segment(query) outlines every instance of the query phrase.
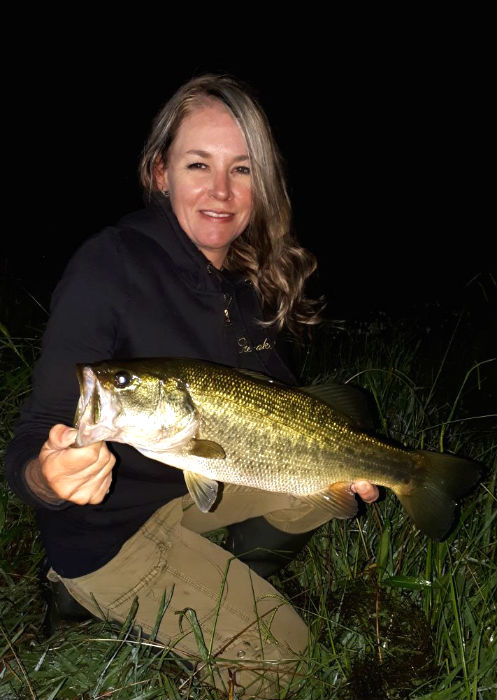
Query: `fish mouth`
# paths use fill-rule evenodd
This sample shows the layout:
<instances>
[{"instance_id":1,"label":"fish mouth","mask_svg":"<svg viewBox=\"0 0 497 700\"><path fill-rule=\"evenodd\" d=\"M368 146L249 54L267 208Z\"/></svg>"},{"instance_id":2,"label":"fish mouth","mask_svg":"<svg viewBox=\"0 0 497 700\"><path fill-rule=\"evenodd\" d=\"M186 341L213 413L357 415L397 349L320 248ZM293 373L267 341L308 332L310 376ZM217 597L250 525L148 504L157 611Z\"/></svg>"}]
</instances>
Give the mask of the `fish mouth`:
<instances>
[{"instance_id":1,"label":"fish mouth","mask_svg":"<svg viewBox=\"0 0 497 700\"><path fill-rule=\"evenodd\" d=\"M74 427L78 429L78 434L76 438L76 444L81 447L80 438L81 440L82 424L88 422L89 414L92 413L91 406L92 398L96 382L94 373L82 364L76 365L76 373L80 391L80 395L76 409L74 420ZM93 415L92 422L94 422Z\"/></svg>"},{"instance_id":2,"label":"fish mouth","mask_svg":"<svg viewBox=\"0 0 497 700\"><path fill-rule=\"evenodd\" d=\"M200 420L198 413L186 393L187 405L183 416L178 416L169 404L169 394L160 392L156 409L148 415L147 420L138 420L122 401L120 396L108 386L105 371L101 372L90 365L77 364L76 373L80 389L80 395L75 413L74 426L77 430L75 445L81 447L100 441L108 441L126 443L141 451L146 450L165 452L180 448L196 435Z\"/></svg>"},{"instance_id":3,"label":"fish mouth","mask_svg":"<svg viewBox=\"0 0 497 700\"><path fill-rule=\"evenodd\" d=\"M76 364L76 373L81 395L80 397L84 399L85 405L87 404L95 385L96 378L94 372L89 366L81 364Z\"/></svg>"},{"instance_id":4,"label":"fish mouth","mask_svg":"<svg viewBox=\"0 0 497 700\"><path fill-rule=\"evenodd\" d=\"M105 410L111 399L101 388L94 371L89 366L78 364L76 368L76 372L80 390L80 397L77 405L74 422L74 426L78 431L75 442L80 447L111 438L114 429L113 426L104 420L106 413L111 416L115 414L115 410L110 412Z\"/></svg>"}]
</instances>

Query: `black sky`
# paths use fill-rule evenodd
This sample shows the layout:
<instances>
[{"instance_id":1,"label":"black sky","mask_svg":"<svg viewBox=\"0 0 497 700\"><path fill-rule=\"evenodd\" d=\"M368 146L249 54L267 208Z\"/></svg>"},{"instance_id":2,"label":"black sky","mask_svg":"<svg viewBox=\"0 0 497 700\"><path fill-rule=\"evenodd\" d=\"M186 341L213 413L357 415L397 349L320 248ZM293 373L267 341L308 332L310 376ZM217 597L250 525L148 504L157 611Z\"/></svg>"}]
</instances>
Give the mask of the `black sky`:
<instances>
[{"instance_id":1,"label":"black sky","mask_svg":"<svg viewBox=\"0 0 497 700\"><path fill-rule=\"evenodd\" d=\"M432 302L452 304L481 266L490 267L490 228L481 206L491 186L477 168L483 134L475 128L485 104L465 51L447 54L435 44L402 46L402 37L388 43L344 43L332 50L313 53L299 44L280 53L225 51L221 60L204 55L198 61L189 52L166 54L156 45L149 50L128 42L87 41L56 35L29 47L29 57L10 80L7 135L11 166L2 275L22 280L32 293L43 295L53 288L73 250L88 236L142 204L137 181L137 162L154 114L177 87L193 75L209 71L232 73L252 85L269 117L286 164L297 233L301 243L317 254L320 265L314 288L327 295L332 316L359 315L382 309L393 311Z\"/></svg>"}]
</instances>

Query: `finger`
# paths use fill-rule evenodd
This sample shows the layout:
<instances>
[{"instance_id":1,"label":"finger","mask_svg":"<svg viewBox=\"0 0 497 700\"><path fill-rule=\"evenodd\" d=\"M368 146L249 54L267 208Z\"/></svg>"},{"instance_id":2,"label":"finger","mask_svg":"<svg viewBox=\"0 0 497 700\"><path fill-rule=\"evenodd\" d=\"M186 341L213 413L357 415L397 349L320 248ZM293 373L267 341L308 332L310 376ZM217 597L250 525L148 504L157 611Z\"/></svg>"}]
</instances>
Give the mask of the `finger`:
<instances>
[{"instance_id":1,"label":"finger","mask_svg":"<svg viewBox=\"0 0 497 700\"><path fill-rule=\"evenodd\" d=\"M112 475L110 472L102 481L101 485L94 492L91 496L88 501L89 504L97 504L102 502L105 498L109 492L112 481Z\"/></svg>"},{"instance_id":2,"label":"finger","mask_svg":"<svg viewBox=\"0 0 497 700\"><path fill-rule=\"evenodd\" d=\"M351 488L352 492L357 493L361 499L368 503L374 502L379 497L379 491L378 487L370 482L363 480L357 480L352 484Z\"/></svg>"},{"instance_id":3,"label":"finger","mask_svg":"<svg viewBox=\"0 0 497 700\"><path fill-rule=\"evenodd\" d=\"M89 465L72 473L71 496L68 500L73 500L83 498L84 503L100 503L110 485L112 478L112 470L115 464L115 457L106 447L104 442L98 458ZM79 499L78 503L83 503Z\"/></svg>"},{"instance_id":4,"label":"finger","mask_svg":"<svg viewBox=\"0 0 497 700\"><path fill-rule=\"evenodd\" d=\"M114 454L109 450L107 445L105 442L101 442L100 445L97 462L100 465L108 468L109 470L113 468L116 460Z\"/></svg>"},{"instance_id":5,"label":"finger","mask_svg":"<svg viewBox=\"0 0 497 700\"><path fill-rule=\"evenodd\" d=\"M112 481L112 474L110 471L102 472L88 480L83 481L79 483L73 483L70 491L64 498L79 505L97 504L102 502L110 488Z\"/></svg>"},{"instance_id":6,"label":"finger","mask_svg":"<svg viewBox=\"0 0 497 700\"><path fill-rule=\"evenodd\" d=\"M81 489L87 492L87 502L92 504L99 503L104 499L110 488L112 480L112 469L115 463L115 458L113 454L107 451L107 452L105 461L100 466L100 470L92 476L90 480L84 483ZM93 465L94 470L97 465Z\"/></svg>"},{"instance_id":7,"label":"finger","mask_svg":"<svg viewBox=\"0 0 497 700\"><path fill-rule=\"evenodd\" d=\"M77 430L68 426L61 424L56 424L51 428L47 442L47 447L50 449L64 449L73 445L77 434Z\"/></svg>"},{"instance_id":8,"label":"finger","mask_svg":"<svg viewBox=\"0 0 497 700\"><path fill-rule=\"evenodd\" d=\"M115 462L115 458L109 450L106 443L103 440L83 447L76 447L70 450L70 455L71 471L75 472L79 472L89 478L99 472L104 466L108 466L108 470L112 469Z\"/></svg>"},{"instance_id":9,"label":"finger","mask_svg":"<svg viewBox=\"0 0 497 700\"><path fill-rule=\"evenodd\" d=\"M108 457L101 456L101 444L94 444L83 448L69 448L49 449L48 445L45 448L45 459L42 458L43 468L51 469L58 476L62 475L71 476L80 476L83 480L87 480L100 470L103 465L108 461Z\"/></svg>"}]
</instances>

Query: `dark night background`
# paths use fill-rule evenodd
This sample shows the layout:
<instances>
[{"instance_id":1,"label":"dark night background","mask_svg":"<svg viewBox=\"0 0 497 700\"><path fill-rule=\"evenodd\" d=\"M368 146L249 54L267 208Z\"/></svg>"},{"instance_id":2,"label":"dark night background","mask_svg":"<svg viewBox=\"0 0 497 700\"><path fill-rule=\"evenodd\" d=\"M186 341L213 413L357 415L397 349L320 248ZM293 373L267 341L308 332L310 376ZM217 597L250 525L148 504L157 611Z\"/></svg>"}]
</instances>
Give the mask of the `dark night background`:
<instances>
[{"instance_id":1,"label":"dark night background","mask_svg":"<svg viewBox=\"0 0 497 700\"><path fill-rule=\"evenodd\" d=\"M485 211L491 185L481 167L486 139L485 124L489 110L482 77L474 68L485 61L485 47L466 44L426 26L423 34L400 32L368 35L367 23L334 27L329 37L303 34L311 44L289 39L285 48L250 45L250 51L231 45L217 59L200 49L200 60L192 56L193 38L183 52L146 30L141 41L117 33L112 41L96 32L75 34L54 31L23 42L17 53L24 58L8 78L6 145L9 161L1 267L4 323L14 322L16 299L25 292L45 305L71 253L86 237L142 204L136 176L139 156L154 114L179 85L195 74L210 71L231 73L251 84L265 109L286 163L296 231L301 243L317 254L320 265L311 290L326 295L330 318L370 318L381 312L394 316L421 315L428 306L459 310L463 304L486 310L476 323L488 325L496 295L491 273L478 271L494 265L493 231Z\"/></svg>"}]
</instances>

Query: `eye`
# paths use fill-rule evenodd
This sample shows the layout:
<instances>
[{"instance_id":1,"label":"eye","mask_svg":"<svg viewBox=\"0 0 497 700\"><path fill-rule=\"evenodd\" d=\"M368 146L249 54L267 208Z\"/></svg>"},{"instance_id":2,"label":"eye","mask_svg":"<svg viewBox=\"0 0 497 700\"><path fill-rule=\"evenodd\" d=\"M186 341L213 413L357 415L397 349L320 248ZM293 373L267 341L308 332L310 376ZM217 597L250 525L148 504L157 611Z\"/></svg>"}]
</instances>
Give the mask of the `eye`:
<instances>
[{"instance_id":1,"label":"eye","mask_svg":"<svg viewBox=\"0 0 497 700\"><path fill-rule=\"evenodd\" d=\"M239 166L236 168L236 172L241 173L239 174L249 175L250 173L251 172L249 167L245 166Z\"/></svg>"},{"instance_id":2,"label":"eye","mask_svg":"<svg viewBox=\"0 0 497 700\"><path fill-rule=\"evenodd\" d=\"M192 163L187 166L187 168L192 170L197 169L203 169L207 167L204 163L198 162L194 163Z\"/></svg>"},{"instance_id":3,"label":"eye","mask_svg":"<svg viewBox=\"0 0 497 700\"><path fill-rule=\"evenodd\" d=\"M124 388L130 385L132 380L132 375L128 372L124 370L119 370L121 371L116 372L114 376L114 384L116 388Z\"/></svg>"}]
</instances>

